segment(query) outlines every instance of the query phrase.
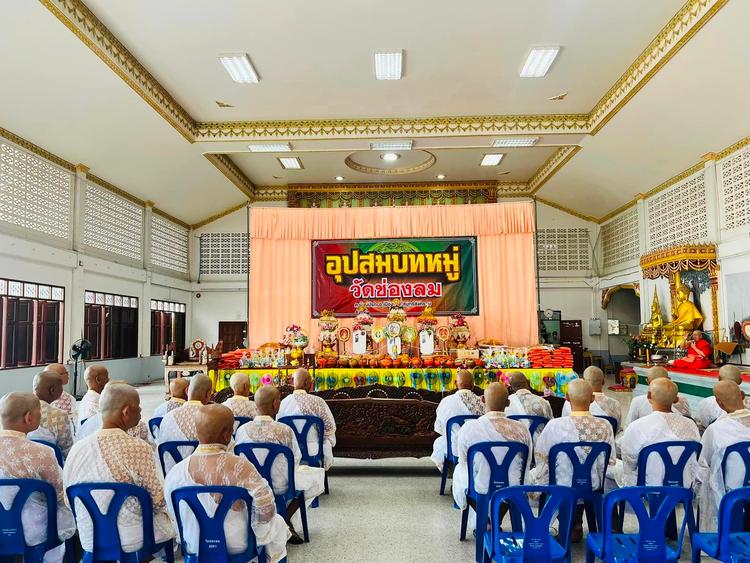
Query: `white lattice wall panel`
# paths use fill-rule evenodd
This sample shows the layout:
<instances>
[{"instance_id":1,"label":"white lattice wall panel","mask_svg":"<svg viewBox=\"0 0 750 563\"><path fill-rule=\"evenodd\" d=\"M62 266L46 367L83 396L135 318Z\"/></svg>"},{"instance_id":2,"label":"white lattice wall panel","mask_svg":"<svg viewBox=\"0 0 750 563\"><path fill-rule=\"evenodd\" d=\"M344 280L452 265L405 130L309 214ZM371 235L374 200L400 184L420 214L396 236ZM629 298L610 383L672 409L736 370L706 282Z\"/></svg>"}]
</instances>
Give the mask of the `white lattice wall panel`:
<instances>
[{"instance_id":1,"label":"white lattice wall panel","mask_svg":"<svg viewBox=\"0 0 750 563\"><path fill-rule=\"evenodd\" d=\"M721 201L721 226L725 229L733 229L750 225L750 147L734 153L721 161L719 165L719 189Z\"/></svg>"},{"instance_id":2,"label":"white lattice wall panel","mask_svg":"<svg viewBox=\"0 0 750 563\"><path fill-rule=\"evenodd\" d=\"M0 141L0 220L13 225L64 239L71 239L73 174L35 155L10 144Z\"/></svg>"},{"instance_id":3,"label":"white lattice wall panel","mask_svg":"<svg viewBox=\"0 0 750 563\"><path fill-rule=\"evenodd\" d=\"M537 234L538 269L546 271L590 270L589 230L584 228L560 228L556 229L538 229Z\"/></svg>"},{"instance_id":4,"label":"white lattice wall panel","mask_svg":"<svg viewBox=\"0 0 750 563\"><path fill-rule=\"evenodd\" d=\"M153 213L151 221L151 264L182 273L188 273L188 251L189 229Z\"/></svg>"},{"instance_id":5,"label":"white lattice wall panel","mask_svg":"<svg viewBox=\"0 0 750 563\"><path fill-rule=\"evenodd\" d=\"M702 171L647 200L647 209L649 244L649 249L655 249L682 244L699 242L708 239L708 224L704 172Z\"/></svg>"},{"instance_id":6,"label":"white lattice wall panel","mask_svg":"<svg viewBox=\"0 0 750 563\"><path fill-rule=\"evenodd\" d=\"M200 239L200 273L211 275L238 275L247 274L248 237L246 233L234 232L227 232L223 233L204 233Z\"/></svg>"},{"instance_id":7,"label":"white lattice wall panel","mask_svg":"<svg viewBox=\"0 0 750 563\"><path fill-rule=\"evenodd\" d=\"M86 187L86 196L84 224L84 244L90 247L136 260L142 260L142 248L144 213L144 208L110 191L90 183Z\"/></svg>"},{"instance_id":8,"label":"white lattice wall panel","mask_svg":"<svg viewBox=\"0 0 750 563\"><path fill-rule=\"evenodd\" d=\"M639 242L638 213L637 208L634 207L602 226L602 243L604 267L612 267L639 258Z\"/></svg>"}]
</instances>

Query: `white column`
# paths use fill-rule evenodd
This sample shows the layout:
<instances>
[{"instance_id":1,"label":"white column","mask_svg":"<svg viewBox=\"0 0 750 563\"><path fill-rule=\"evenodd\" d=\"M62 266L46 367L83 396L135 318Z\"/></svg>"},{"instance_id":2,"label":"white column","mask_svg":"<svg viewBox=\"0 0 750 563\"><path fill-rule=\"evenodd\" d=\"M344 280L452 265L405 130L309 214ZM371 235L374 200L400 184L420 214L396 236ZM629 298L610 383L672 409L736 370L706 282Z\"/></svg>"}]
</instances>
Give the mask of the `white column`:
<instances>
[{"instance_id":1,"label":"white column","mask_svg":"<svg viewBox=\"0 0 750 563\"><path fill-rule=\"evenodd\" d=\"M144 204L143 260L143 266L146 271L146 279L143 286L142 296L140 308L141 325L140 336L140 356L145 357L150 356L151 318L151 297L152 291L151 287L152 279L151 244L151 230L154 202L147 200Z\"/></svg>"},{"instance_id":2,"label":"white column","mask_svg":"<svg viewBox=\"0 0 750 563\"><path fill-rule=\"evenodd\" d=\"M151 229L153 212L154 202L148 200L144 202L144 225L143 248L143 268L149 271L152 269L151 254Z\"/></svg>"},{"instance_id":3,"label":"white column","mask_svg":"<svg viewBox=\"0 0 750 563\"><path fill-rule=\"evenodd\" d=\"M73 210L72 233L73 250L80 253L83 249L83 241L85 214L85 196L88 167L79 163L75 167L73 194Z\"/></svg>"},{"instance_id":4,"label":"white column","mask_svg":"<svg viewBox=\"0 0 750 563\"><path fill-rule=\"evenodd\" d=\"M720 236L719 195L719 189L715 153L706 153L702 158L704 165L704 181L706 205L706 210L708 222L708 234L707 239L718 244Z\"/></svg>"},{"instance_id":5,"label":"white column","mask_svg":"<svg viewBox=\"0 0 750 563\"><path fill-rule=\"evenodd\" d=\"M638 194L638 200L636 205L638 217L639 243L639 255L642 256L648 252L648 221L646 200L643 194ZM641 277L640 281L641 289L640 307L641 313L641 323L645 323L651 316L650 310L653 291L653 281L644 279L641 272Z\"/></svg>"}]
</instances>

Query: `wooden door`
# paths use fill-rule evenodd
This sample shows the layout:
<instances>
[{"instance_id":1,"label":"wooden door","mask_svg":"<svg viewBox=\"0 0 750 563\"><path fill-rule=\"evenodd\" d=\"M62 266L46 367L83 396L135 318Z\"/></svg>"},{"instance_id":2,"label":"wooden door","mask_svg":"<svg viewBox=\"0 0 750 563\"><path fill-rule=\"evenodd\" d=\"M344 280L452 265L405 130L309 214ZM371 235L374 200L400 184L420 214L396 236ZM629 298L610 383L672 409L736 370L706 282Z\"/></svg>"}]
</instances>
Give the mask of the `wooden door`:
<instances>
[{"instance_id":1,"label":"wooden door","mask_svg":"<svg viewBox=\"0 0 750 563\"><path fill-rule=\"evenodd\" d=\"M223 347L224 351L231 351L242 347L246 334L247 323L243 321L219 321L219 340L223 341Z\"/></svg>"}]
</instances>

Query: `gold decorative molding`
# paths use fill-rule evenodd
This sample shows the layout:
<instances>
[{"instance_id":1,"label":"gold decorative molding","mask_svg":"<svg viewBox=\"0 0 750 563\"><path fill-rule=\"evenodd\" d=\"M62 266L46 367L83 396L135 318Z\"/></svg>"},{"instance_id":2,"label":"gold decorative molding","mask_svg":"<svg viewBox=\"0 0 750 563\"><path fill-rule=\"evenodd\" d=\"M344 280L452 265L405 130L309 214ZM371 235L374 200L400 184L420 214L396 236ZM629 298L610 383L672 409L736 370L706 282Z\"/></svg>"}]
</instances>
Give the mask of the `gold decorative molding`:
<instances>
[{"instance_id":1,"label":"gold decorative molding","mask_svg":"<svg viewBox=\"0 0 750 563\"><path fill-rule=\"evenodd\" d=\"M372 192L428 191L435 192L449 190L469 190L497 188L497 181L481 181L455 182L416 182L394 183L356 183L344 184L340 183L318 184L290 184L286 187L289 192L329 192L342 193L357 192L361 193Z\"/></svg>"},{"instance_id":2,"label":"gold decorative molding","mask_svg":"<svg viewBox=\"0 0 750 563\"><path fill-rule=\"evenodd\" d=\"M600 224L604 223L637 204L638 201L644 199L643 194L639 194L636 198L632 200L610 212L599 218L593 220L597 223Z\"/></svg>"},{"instance_id":3,"label":"gold decorative molding","mask_svg":"<svg viewBox=\"0 0 750 563\"><path fill-rule=\"evenodd\" d=\"M538 202L568 214L583 220L591 222L596 223L598 222L596 218L592 216L583 214L574 210L573 209L548 199L537 196L534 196L533 200L534 199Z\"/></svg>"},{"instance_id":4,"label":"gold decorative molding","mask_svg":"<svg viewBox=\"0 0 750 563\"><path fill-rule=\"evenodd\" d=\"M716 160L720 160L726 157L735 152L744 148L750 144L750 136L748 136L735 143L716 153Z\"/></svg>"},{"instance_id":5,"label":"gold decorative molding","mask_svg":"<svg viewBox=\"0 0 750 563\"><path fill-rule=\"evenodd\" d=\"M91 182L132 202L142 207L146 208L146 202L143 200L121 189L107 181L93 174L88 174L87 179Z\"/></svg>"},{"instance_id":6,"label":"gold decorative molding","mask_svg":"<svg viewBox=\"0 0 750 563\"><path fill-rule=\"evenodd\" d=\"M153 213L154 213L164 218L189 230L191 229L191 225L167 213L162 210L157 208L153 208Z\"/></svg>"},{"instance_id":7,"label":"gold decorative molding","mask_svg":"<svg viewBox=\"0 0 750 563\"><path fill-rule=\"evenodd\" d=\"M669 277L676 272L691 270L699 271L708 270L710 275L715 275L719 269L717 261L717 253L716 244L682 245L658 250L641 256L640 263L644 277L648 279L656 279L660 277Z\"/></svg>"},{"instance_id":8,"label":"gold decorative molding","mask_svg":"<svg viewBox=\"0 0 750 563\"><path fill-rule=\"evenodd\" d=\"M577 145L573 145L558 148L537 171L531 178L528 183L528 192L533 195L565 164L582 148Z\"/></svg>"},{"instance_id":9,"label":"gold decorative molding","mask_svg":"<svg viewBox=\"0 0 750 563\"><path fill-rule=\"evenodd\" d=\"M346 166L353 170L363 173L378 175L400 175L416 173L427 169L434 165L436 161L434 154L424 150L420 150L419 152L426 154L427 158L423 161L412 166L396 167L391 168L370 166L364 165L357 162L352 158L356 153L353 153L346 157L344 162Z\"/></svg>"},{"instance_id":10,"label":"gold decorative molding","mask_svg":"<svg viewBox=\"0 0 750 563\"><path fill-rule=\"evenodd\" d=\"M218 220L249 205L250 201L248 200L231 207L218 213L212 215L198 222L191 225L191 229L195 230L200 228L208 224Z\"/></svg>"},{"instance_id":11,"label":"gold decorative molding","mask_svg":"<svg viewBox=\"0 0 750 563\"><path fill-rule=\"evenodd\" d=\"M35 144L19 136L4 128L0 127L0 136L24 149L61 167L71 172L75 172L75 165L49 152Z\"/></svg>"},{"instance_id":12,"label":"gold decorative molding","mask_svg":"<svg viewBox=\"0 0 750 563\"><path fill-rule=\"evenodd\" d=\"M255 191L255 196L254 201L260 202L265 201L287 201L287 186L256 186Z\"/></svg>"},{"instance_id":13,"label":"gold decorative molding","mask_svg":"<svg viewBox=\"0 0 750 563\"><path fill-rule=\"evenodd\" d=\"M245 196L252 200L254 197L254 185L244 173L231 159L228 155L217 153L205 153L204 156L228 179L237 187L242 191Z\"/></svg>"},{"instance_id":14,"label":"gold decorative molding","mask_svg":"<svg viewBox=\"0 0 750 563\"><path fill-rule=\"evenodd\" d=\"M85 175L89 173L90 169L89 167L83 164L79 163L74 166L74 170L76 173L80 173Z\"/></svg>"},{"instance_id":15,"label":"gold decorative molding","mask_svg":"<svg viewBox=\"0 0 750 563\"><path fill-rule=\"evenodd\" d=\"M621 284L611 287L602 290L601 307L603 309L607 309L609 303L614 294L622 290L633 290L636 296L640 298L640 282L629 283Z\"/></svg>"},{"instance_id":16,"label":"gold decorative molding","mask_svg":"<svg viewBox=\"0 0 750 563\"><path fill-rule=\"evenodd\" d=\"M520 196L527 195L528 189L528 183L524 182L497 182L497 193L498 197L503 197L507 195L514 196Z\"/></svg>"}]
</instances>

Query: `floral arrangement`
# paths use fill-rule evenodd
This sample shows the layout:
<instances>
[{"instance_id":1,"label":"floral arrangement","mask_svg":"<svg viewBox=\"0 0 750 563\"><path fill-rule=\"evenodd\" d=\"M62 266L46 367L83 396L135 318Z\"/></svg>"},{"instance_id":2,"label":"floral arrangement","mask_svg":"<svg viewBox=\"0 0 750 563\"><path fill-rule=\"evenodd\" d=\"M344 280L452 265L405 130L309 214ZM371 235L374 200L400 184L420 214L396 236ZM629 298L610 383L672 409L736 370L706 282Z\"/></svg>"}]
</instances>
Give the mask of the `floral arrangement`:
<instances>
[{"instance_id":1,"label":"floral arrangement","mask_svg":"<svg viewBox=\"0 0 750 563\"><path fill-rule=\"evenodd\" d=\"M449 325L452 327L464 327L468 326L467 322L464 316L460 313L456 313L452 315L449 321Z\"/></svg>"},{"instance_id":2,"label":"floral arrangement","mask_svg":"<svg viewBox=\"0 0 750 563\"><path fill-rule=\"evenodd\" d=\"M309 342L309 337L305 334L300 326L295 324L293 324L286 327L281 343L282 345L292 347L300 347L304 348Z\"/></svg>"},{"instance_id":3,"label":"floral arrangement","mask_svg":"<svg viewBox=\"0 0 750 563\"><path fill-rule=\"evenodd\" d=\"M370 332L372 329L373 319L366 306L363 302L354 307L357 312L356 318L352 328L353 331L359 331Z\"/></svg>"},{"instance_id":4,"label":"floral arrangement","mask_svg":"<svg viewBox=\"0 0 750 563\"><path fill-rule=\"evenodd\" d=\"M431 330L438 323L438 319L434 315L432 305L427 305L423 311L417 319L417 330L420 331L427 330Z\"/></svg>"}]
</instances>

